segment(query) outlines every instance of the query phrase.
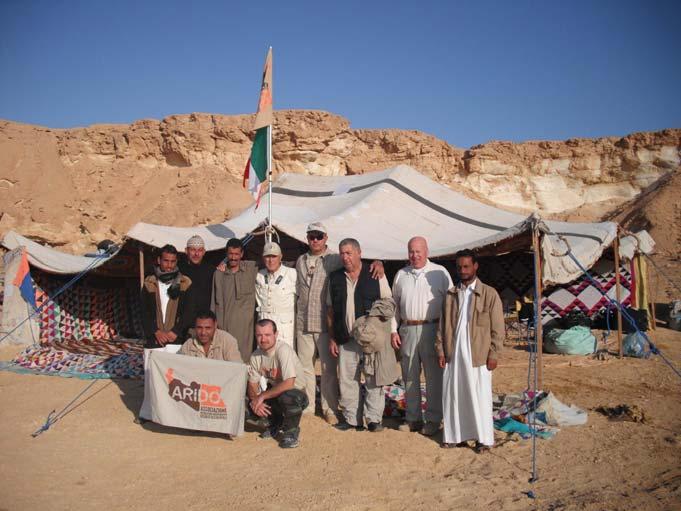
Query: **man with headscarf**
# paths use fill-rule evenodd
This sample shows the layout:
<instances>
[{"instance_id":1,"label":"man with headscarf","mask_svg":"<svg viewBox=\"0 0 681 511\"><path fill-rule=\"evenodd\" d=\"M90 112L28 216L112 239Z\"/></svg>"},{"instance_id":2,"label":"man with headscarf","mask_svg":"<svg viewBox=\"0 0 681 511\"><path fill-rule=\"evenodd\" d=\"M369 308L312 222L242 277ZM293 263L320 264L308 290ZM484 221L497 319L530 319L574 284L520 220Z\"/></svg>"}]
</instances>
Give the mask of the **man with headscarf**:
<instances>
[{"instance_id":1,"label":"man with headscarf","mask_svg":"<svg viewBox=\"0 0 681 511\"><path fill-rule=\"evenodd\" d=\"M145 278L142 291L142 298L143 324L147 348L156 348L171 344L181 344L185 341L188 329L194 321L193 301L191 297L191 279L180 273L177 267L178 251L173 245L165 245L161 250L154 268L154 274Z\"/></svg>"},{"instance_id":2,"label":"man with headscarf","mask_svg":"<svg viewBox=\"0 0 681 511\"><path fill-rule=\"evenodd\" d=\"M192 298L194 302L193 306L196 311L205 311L210 309L213 278L216 267L204 260L206 252L205 247L205 243L202 237L198 235L194 235L187 240L186 249L186 262L183 258L179 263L180 272L190 278L192 283Z\"/></svg>"}]
</instances>

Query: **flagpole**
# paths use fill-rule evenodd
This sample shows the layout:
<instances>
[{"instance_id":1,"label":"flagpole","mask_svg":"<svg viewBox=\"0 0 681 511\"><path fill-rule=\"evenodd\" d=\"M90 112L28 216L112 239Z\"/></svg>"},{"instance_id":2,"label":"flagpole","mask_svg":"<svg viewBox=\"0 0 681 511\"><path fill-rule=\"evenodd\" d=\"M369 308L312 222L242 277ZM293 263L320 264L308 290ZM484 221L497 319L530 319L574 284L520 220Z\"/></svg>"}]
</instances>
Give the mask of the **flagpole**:
<instances>
[{"instance_id":1,"label":"flagpole","mask_svg":"<svg viewBox=\"0 0 681 511\"><path fill-rule=\"evenodd\" d=\"M272 133L274 121L273 108L273 103L272 105L271 122L268 128L268 225L269 229L267 230L266 239L267 242L271 242L273 229L272 218L272 140ZM267 54L271 56L272 50L272 46L270 46ZM271 82L269 85L271 94ZM270 68L270 74L272 71L271 66ZM270 82L272 78L270 75Z\"/></svg>"},{"instance_id":2,"label":"flagpole","mask_svg":"<svg viewBox=\"0 0 681 511\"><path fill-rule=\"evenodd\" d=\"M272 241L272 233L273 229L272 224L272 130L273 126L271 123L268 127L268 227L266 235L266 240L268 243Z\"/></svg>"}]
</instances>

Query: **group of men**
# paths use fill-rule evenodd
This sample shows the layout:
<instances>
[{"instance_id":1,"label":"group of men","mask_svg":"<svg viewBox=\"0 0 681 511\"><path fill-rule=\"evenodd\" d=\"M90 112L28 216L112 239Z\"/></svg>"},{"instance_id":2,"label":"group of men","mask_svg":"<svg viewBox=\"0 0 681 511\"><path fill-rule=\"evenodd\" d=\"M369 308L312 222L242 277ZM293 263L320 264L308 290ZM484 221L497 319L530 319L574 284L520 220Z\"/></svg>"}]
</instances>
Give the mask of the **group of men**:
<instances>
[{"instance_id":1,"label":"group of men","mask_svg":"<svg viewBox=\"0 0 681 511\"><path fill-rule=\"evenodd\" d=\"M406 396L406 421L398 429L433 436L443 427L443 447L463 446L474 440L476 451L484 451L494 444L491 377L505 335L501 301L496 291L478 280L476 254L466 249L456 254L458 282L455 286L446 268L429 260L427 240L421 236L410 239L407 248L409 264L397 272L391 290L381 261L364 262L359 241L348 237L340 242L338 252L329 249L327 228L317 221L306 228L309 251L299 257L293 269L282 264L282 250L276 242L265 243L261 270L253 262L243 260L244 251L240 239L230 239L226 246L226 259L216 268L204 260L206 246L198 235L187 240L187 261L178 265L177 250L169 244L161 249L153 274L145 279L143 290L144 325L148 348L183 343L180 354L241 362L249 365L247 396L251 413L268 421L262 436L279 438L281 447L297 447L302 415L315 412L316 384L315 361L321 364L320 399L322 417L341 431L356 430L381 431L385 402L383 387L398 380L398 357ZM421 368L426 380L426 408L422 412Z\"/></svg>"}]
</instances>

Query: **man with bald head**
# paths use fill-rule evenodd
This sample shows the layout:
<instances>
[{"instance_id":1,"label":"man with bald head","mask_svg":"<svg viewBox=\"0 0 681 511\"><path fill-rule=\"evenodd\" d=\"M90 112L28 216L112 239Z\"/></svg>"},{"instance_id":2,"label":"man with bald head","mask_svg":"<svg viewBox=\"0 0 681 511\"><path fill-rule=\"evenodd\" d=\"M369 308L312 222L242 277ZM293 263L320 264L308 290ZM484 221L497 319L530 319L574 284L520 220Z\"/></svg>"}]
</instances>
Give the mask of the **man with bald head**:
<instances>
[{"instance_id":1,"label":"man with bald head","mask_svg":"<svg viewBox=\"0 0 681 511\"><path fill-rule=\"evenodd\" d=\"M398 428L402 431L420 432L430 437L439 431L442 418L442 370L439 366L435 346L435 340L443 302L448 291L453 285L451 277L443 266L431 262L428 258L428 246L425 238L418 236L410 239L408 243L408 257L410 264L398 271L393 283L393 297L397 305L391 338L393 347L400 350L402 374L406 393L406 422ZM421 407L421 392L420 383L421 365L424 369L426 384L426 398L425 425Z\"/></svg>"}]
</instances>

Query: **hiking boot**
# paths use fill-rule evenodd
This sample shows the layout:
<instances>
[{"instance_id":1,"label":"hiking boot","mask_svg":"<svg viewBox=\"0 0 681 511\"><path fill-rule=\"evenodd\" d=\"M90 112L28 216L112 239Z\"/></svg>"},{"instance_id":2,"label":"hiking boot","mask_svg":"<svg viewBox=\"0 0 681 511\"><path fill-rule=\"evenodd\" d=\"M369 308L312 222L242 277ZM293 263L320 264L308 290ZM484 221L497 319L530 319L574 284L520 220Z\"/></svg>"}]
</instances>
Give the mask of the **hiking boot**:
<instances>
[{"instance_id":1,"label":"hiking boot","mask_svg":"<svg viewBox=\"0 0 681 511\"><path fill-rule=\"evenodd\" d=\"M283 434L283 436L279 445L282 448L288 449L289 448L295 448L299 446L299 442L298 438L299 432L297 431L291 431Z\"/></svg>"},{"instance_id":2,"label":"hiking boot","mask_svg":"<svg viewBox=\"0 0 681 511\"><path fill-rule=\"evenodd\" d=\"M398 426L398 430L404 432L414 432L421 431L423 427L423 422L419 421L406 421Z\"/></svg>"},{"instance_id":3,"label":"hiking boot","mask_svg":"<svg viewBox=\"0 0 681 511\"><path fill-rule=\"evenodd\" d=\"M440 429L440 424L438 423L427 421L421 430L421 434L429 437L434 435L437 434Z\"/></svg>"},{"instance_id":4,"label":"hiking boot","mask_svg":"<svg viewBox=\"0 0 681 511\"><path fill-rule=\"evenodd\" d=\"M372 422L368 423L367 428L370 432L380 432L384 430L384 426L379 422Z\"/></svg>"}]
</instances>

